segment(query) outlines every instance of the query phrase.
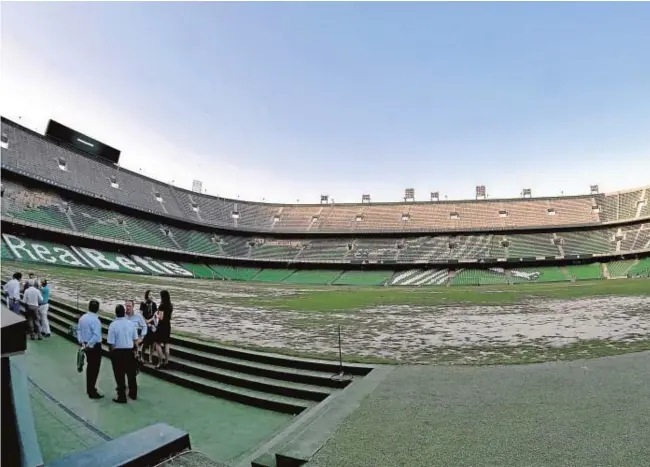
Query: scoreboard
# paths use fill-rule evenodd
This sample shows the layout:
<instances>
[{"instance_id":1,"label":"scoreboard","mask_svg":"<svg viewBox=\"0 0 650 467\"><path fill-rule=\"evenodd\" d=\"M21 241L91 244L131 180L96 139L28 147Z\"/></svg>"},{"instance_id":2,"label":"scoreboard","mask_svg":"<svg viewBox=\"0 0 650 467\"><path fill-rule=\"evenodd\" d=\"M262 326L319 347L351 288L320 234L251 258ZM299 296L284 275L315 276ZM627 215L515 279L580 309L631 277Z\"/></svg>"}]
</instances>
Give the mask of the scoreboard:
<instances>
[{"instance_id":1,"label":"scoreboard","mask_svg":"<svg viewBox=\"0 0 650 467\"><path fill-rule=\"evenodd\" d=\"M120 151L53 120L49 120L45 135L48 137L75 148L76 149L95 157L100 158L115 164L119 163Z\"/></svg>"}]
</instances>

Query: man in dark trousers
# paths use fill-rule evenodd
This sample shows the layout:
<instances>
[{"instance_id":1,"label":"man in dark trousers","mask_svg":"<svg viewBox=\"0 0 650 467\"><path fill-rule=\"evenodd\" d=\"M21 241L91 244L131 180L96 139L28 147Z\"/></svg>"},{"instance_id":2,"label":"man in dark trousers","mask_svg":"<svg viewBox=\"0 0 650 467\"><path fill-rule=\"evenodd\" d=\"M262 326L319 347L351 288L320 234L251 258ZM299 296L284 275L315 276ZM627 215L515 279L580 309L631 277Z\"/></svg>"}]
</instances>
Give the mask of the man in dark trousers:
<instances>
[{"instance_id":1,"label":"man in dark trousers","mask_svg":"<svg viewBox=\"0 0 650 467\"><path fill-rule=\"evenodd\" d=\"M84 350L87 359L86 382L86 388L88 396L92 399L100 399L104 397L96 390L96 384L100 369L101 361L102 340L101 327L101 323L97 314L100 306L98 300L90 300L88 307L89 311L82 316L79 320L77 328L77 338L79 343Z\"/></svg>"},{"instance_id":2,"label":"man in dark trousers","mask_svg":"<svg viewBox=\"0 0 650 467\"><path fill-rule=\"evenodd\" d=\"M116 306L115 311L116 318L110 325L108 331L108 343L111 347L111 354L113 370L117 388L117 397L112 400L117 403L127 403L126 393L125 376L128 381L129 397L133 400L137 400L137 381L136 376L137 364L135 357L134 350L137 346L138 336L136 326L129 320L125 318L125 307L121 304Z\"/></svg>"}]
</instances>

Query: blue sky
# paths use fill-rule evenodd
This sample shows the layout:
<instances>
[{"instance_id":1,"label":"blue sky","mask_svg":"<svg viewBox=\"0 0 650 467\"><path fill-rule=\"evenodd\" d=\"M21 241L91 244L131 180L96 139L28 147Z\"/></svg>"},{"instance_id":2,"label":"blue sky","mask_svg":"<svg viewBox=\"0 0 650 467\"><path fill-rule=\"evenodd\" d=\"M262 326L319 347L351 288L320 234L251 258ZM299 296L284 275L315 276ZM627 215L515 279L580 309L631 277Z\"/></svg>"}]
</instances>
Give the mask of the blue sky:
<instances>
[{"instance_id":1,"label":"blue sky","mask_svg":"<svg viewBox=\"0 0 650 467\"><path fill-rule=\"evenodd\" d=\"M338 202L359 201L363 192L378 201L398 200L406 187L415 187L417 199L426 199L431 190L451 199L472 197L476 184L485 184L491 197L514 197L526 186L538 195L583 193L595 182L605 191L650 184L650 3L2 3L1 113L42 132L51 117L122 150L122 165L186 188L199 178L209 193L255 200L317 202L325 192Z\"/></svg>"}]
</instances>

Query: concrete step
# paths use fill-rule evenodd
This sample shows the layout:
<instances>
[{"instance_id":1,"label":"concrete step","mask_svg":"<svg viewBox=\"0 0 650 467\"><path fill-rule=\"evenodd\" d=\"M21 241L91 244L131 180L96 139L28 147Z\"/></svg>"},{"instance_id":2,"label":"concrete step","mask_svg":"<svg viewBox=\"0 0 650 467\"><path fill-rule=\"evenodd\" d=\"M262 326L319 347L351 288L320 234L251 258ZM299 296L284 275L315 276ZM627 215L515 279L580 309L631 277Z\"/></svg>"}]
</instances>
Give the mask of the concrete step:
<instances>
[{"instance_id":1,"label":"concrete step","mask_svg":"<svg viewBox=\"0 0 650 467\"><path fill-rule=\"evenodd\" d=\"M200 351L174 346L171 350L171 355L177 361L184 361L189 364L196 364L212 367L212 371L226 375L232 372L241 373L245 375L255 375L247 379L254 381L256 377L262 378L258 381L271 380L278 380L276 384L282 387L288 386L283 382L292 382L292 387L299 388L303 385L315 390L317 386L329 388L345 388L350 381L337 381L331 378L334 373L325 373L306 370L293 369L260 363L241 361L231 357L224 357ZM55 314L65 320L71 325L77 322L76 315L72 312L51 307L51 314ZM103 335L107 334L108 324L102 324ZM328 395L332 391L320 390ZM305 398L316 400L322 399L313 399L309 396Z\"/></svg>"},{"instance_id":2,"label":"concrete step","mask_svg":"<svg viewBox=\"0 0 650 467\"><path fill-rule=\"evenodd\" d=\"M141 367L140 371L186 388L192 389L202 393L269 410L292 414L297 414L312 406L313 402L263 392L213 381L207 378L189 374L174 368L173 362L168 369L160 370L145 365ZM56 315L50 315L50 325L53 332L66 338L75 343L77 339L69 334L69 322ZM108 346L103 342L103 355L109 357Z\"/></svg>"},{"instance_id":3,"label":"concrete step","mask_svg":"<svg viewBox=\"0 0 650 467\"><path fill-rule=\"evenodd\" d=\"M339 373L339 366L338 362L285 356L272 353L260 352L244 349L239 349L215 344L188 337L181 338L172 336L171 343L179 345L193 350L197 350L222 356L232 357L247 361L297 369L331 374L335 374ZM359 376L363 376L372 371L372 366L344 363L344 369L345 373Z\"/></svg>"},{"instance_id":4,"label":"concrete step","mask_svg":"<svg viewBox=\"0 0 650 467\"><path fill-rule=\"evenodd\" d=\"M331 395L331 390L314 386L297 383L284 382L268 378L251 375L243 374L233 371L222 369L180 358L174 357L170 363L171 367L189 374L232 385L289 397L314 401L321 401Z\"/></svg>"},{"instance_id":5,"label":"concrete step","mask_svg":"<svg viewBox=\"0 0 650 467\"><path fill-rule=\"evenodd\" d=\"M288 368L295 370L305 370L314 374L320 373L327 377L339 373L339 362L311 359L307 359L231 347L216 344L189 337L180 337L172 335L171 340L172 348L181 348L194 354L196 351L220 357L226 357L232 359L236 359L241 362L269 365L277 368L283 372ZM67 315L76 323L82 313L69 306L51 301L51 308L55 308L59 312ZM344 363L344 369L345 373L359 376L363 376L369 373L373 366ZM100 320L106 329L112 320L100 315Z\"/></svg>"},{"instance_id":6,"label":"concrete step","mask_svg":"<svg viewBox=\"0 0 650 467\"><path fill-rule=\"evenodd\" d=\"M226 370L199 363L186 359L175 357L170 363L170 368L192 375L230 385L293 398L315 401L319 402L331 395L332 390L311 385L274 380L274 379L239 373L234 371ZM60 315L55 311L50 317L52 322L59 326L61 333L75 323L65 315ZM145 351L143 359L148 360L149 355ZM106 343L106 333L103 333L103 343ZM154 354L154 363L158 360Z\"/></svg>"},{"instance_id":7,"label":"concrete step","mask_svg":"<svg viewBox=\"0 0 650 467\"><path fill-rule=\"evenodd\" d=\"M301 466L308 462L314 455L341 426L344 421L359 407L364 399L377 388L380 383L393 371L395 367L379 365L369 375L356 381L343 392L336 393L332 397L296 418L292 424L275 437L260 447L250 455L250 460L242 459L234 467L247 467L251 466L268 467L294 467Z\"/></svg>"},{"instance_id":8,"label":"concrete step","mask_svg":"<svg viewBox=\"0 0 650 467\"><path fill-rule=\"evenodd\" d=\"M244 404L278 412L296 415L313 406L315 403L308 401L266 393L229 385L221 383L197 376L188 374L172 368L163 370L153 370L153 372L159 373L161 378L174 382L182 386L207 394L239 402Z\"/></svg>"},{"instance_id":9,"label":"concrete step","mask_svg":"<svg viewBox=\"0 0 650 467\"><path fill-rule=\"evenodd\" d=\"M171 355L193 360L201 363L220 368L274 379L330 388L344 388L351 382L333 380L330 373L296 369L255 362L244 361L231 357L227 357L197 350L191 350L181 347L176 347L171 349Z\"/></svg>"},{"instance_id":10,"label":"concrete step","mask_svg":"<svg viewBox=\"0 0 650 467\"><path fill-rule=\"evenodd\" d=\"M238 373L234 371L225 370L185 359L179 358L175 356L170 363L169 368L198 377L229 385L282 396L319 402L331 395L331 390L310 385L273 380L273 379ZM69 329L74 322L65 315L59 315L56 311L49 316L51 321L61 327L61 331ZM103 343L106 344L106 332L103 332ZM145 351L144 358L147 362L149 355ZM154 363L158 358L154 356Z\"/></svg>"}]
</instances>

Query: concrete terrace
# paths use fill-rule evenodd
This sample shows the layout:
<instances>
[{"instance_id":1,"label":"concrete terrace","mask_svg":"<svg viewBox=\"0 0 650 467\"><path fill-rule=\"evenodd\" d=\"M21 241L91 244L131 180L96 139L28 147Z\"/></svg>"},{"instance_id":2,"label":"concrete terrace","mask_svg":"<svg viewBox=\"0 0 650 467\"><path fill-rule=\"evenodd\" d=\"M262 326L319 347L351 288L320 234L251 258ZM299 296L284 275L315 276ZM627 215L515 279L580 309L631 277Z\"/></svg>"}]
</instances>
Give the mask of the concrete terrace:
<instances>
[{"instance_id":1,"label":"concrete terrace","mask_svg":"<svg viewBox=\"0 0 650 467\"><path fill-rule=\"evenodd\" d=\"M232 462L286 427L293 420L292 416L238 404L185 389L145 374L139 376L139 400L125 405L117 405L112 402L115 390L110 360L103 358L98 385L99 389L107 397L97 401L88 399L85 394L85 373L76 372L75 355L76 347L60 336L53 336L45 341L30 341L24 358L30 380L30 396L40 445L46 463L65 455L105 441L158 422L164 422L189 432L195 449L223 462Z\"/></svg>"}]
</instances>

